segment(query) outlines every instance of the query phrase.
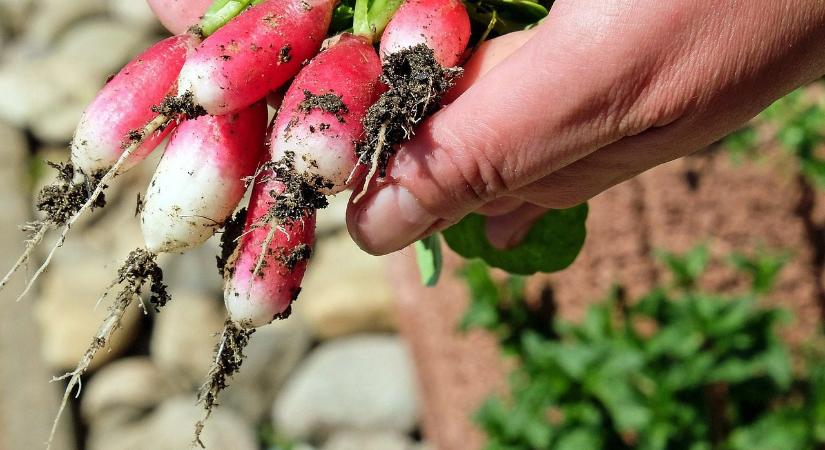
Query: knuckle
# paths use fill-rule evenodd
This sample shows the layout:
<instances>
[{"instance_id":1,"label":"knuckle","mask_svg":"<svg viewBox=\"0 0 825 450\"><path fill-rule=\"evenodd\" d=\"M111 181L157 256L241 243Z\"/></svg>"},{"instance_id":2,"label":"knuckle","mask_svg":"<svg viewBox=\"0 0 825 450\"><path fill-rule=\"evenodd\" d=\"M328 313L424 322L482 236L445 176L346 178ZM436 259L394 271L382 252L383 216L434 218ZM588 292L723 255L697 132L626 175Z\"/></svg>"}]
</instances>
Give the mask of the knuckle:
<instances>
[{"instance_id":1,"label":"knuckle","mask_svg":"<svg viewBox=\"0 0 825 450\"><path fill-rule=\"evenodd\" d=\"M436 181L444 184L444 190L451 191L456 200L476 206L487 203L510 190L508 178L502 169L504 161L502 156L506 151L503 146L494 144L501 142L497 136L495 131L475 123L472 130L453 128L440 130L438 139L440 146L439 156L442 161L435 162L451 168L452 175Z\"/></svg>"}]
</instances>

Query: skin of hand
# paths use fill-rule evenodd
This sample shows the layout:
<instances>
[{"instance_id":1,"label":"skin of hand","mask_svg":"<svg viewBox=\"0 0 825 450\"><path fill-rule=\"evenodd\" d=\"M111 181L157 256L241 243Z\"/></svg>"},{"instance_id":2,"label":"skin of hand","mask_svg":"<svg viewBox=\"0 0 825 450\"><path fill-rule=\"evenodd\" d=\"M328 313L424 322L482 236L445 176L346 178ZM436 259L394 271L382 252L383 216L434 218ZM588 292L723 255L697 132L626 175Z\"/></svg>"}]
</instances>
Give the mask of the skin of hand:
<instances>
[{"instance_id":1,"label":"skin of hand","mask_svg":"<svg viewBox=\"0 0 825 450\"><path fill-rule=\"evenodd\" d=\"M447 106L421 125L413 139L403 145L390 163L386 179L370 185L363 199L348 206L347 221L350 234L366 252L385 255L452 224L473 211L488 215L488 232L491 243L502 249L517 244L546 209L571 207L650 168L704 148L740 126L781 96L825 73L825 0L557 0L545 22L530 31L509 34L485 43L466 65L466 73L449 97Z\"/></svg>"}]
</instances>

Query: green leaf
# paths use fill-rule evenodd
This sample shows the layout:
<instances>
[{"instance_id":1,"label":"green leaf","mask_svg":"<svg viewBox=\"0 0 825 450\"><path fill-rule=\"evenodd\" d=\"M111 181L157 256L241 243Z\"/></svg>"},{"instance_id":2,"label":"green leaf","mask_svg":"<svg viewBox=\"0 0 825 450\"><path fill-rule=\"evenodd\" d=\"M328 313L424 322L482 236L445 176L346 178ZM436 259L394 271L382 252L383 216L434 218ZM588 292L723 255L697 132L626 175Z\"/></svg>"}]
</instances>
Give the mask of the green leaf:
<instances>
[{"instance_id":1,"label":"green leaf","mask_svg":"<svg viewBox=\"0 0 825 450\"><path fill-rule=\"evenodd\" d=\"M354 11L353 33L366 38L373 42L378 39L388 23L404 0L356 0Z\"/></svg>"},{"instance_id":2,"label":"green leaf","mask_svg":"<svg viewBox=\"0 0 825 450\"><path fill-rule=\"evenodd\" d=\"M776 253L760 249L752 256L737 252L733 253L729 259L731 265L740 271L750 276L752 284L752 292L759 294L764 294L769 292L774 286L776 280L780 272L790 259L789 253L785 252Z\"/></svg>"},{"instance_id":3,"label":"green leaf","mask_svg":"<svg viewBox=\"0 0 825 450\"><path fill-rule=\"evenodd\" d=\"M198 26L201 33L204 37L209 36L242 12L251 5L258 2L251 0L215 0L210 6L202 18Z\"/></svg>"},{"instance_id":4,"label":"green leaf","mask_svg":"<svg viewBox=\"0 0 825 450\"><path fill-rule=\"evenodd\" d=\"M354 12L355 12L353 5L346 2L342 2L334 10L330 27L330 33L335 34L352 29L353 25Z\"/></svg>"},{"instance_id":5,"label":"green leaf","mask_svg":"<svg viewBox=\"0 0 825 450\"><path fill-rule=\"evenodd\" d=\"M456 252L466 258L480 258L490 265L515 274L528 275L540 272L553 272L561 270L573 263L584 244L586 233L585 224L588 212L587 204L583 204L573 208L562 210L549 210L531 229L521 244L510 250L498 250L488 242L485 232L485 217L471 213L457 224L443 232L445 241Z\"/></svg>"},{"instance_id":6,"label":"green leaf","mask_svg":"<svg viewBox=\"0 0 825 450\"><path fill-rule=\"evenodd\" d=\"M602 436L598 429L578 428L564 435L553 448L555 450L581 450L598 449L602 448Z\"/></svg>"},{"instance_id":7,"label":"green leaf","mask_svg":"<svg viewBox=\"0 0 825 450\"><path fill-rule=\"evenodd\" d=\"M440 234L436 233L415 243L415 248L417 256L417 260L422 282L426 286L431 287L437 285L443 266L443 260L439 235Z\"/></svg>"},{"instance_id":8,"label":"green leaf","mask_svg":"<svg viewBox=\"0 0 825 450\"><path fill-rule=\"evenodd\" d=\"M499 290L490 275L488 267L482 261L470 261L461 272L468 284L470 291L470 305L461 322L460 328L466 331L472 328L494 329L499 323L500 318L497 307L499 302Z\"/></svg>"},{"instance_id":9,"label":"green leaf","mask_svg":"<svg viewBox=\"0 0 825 450\"><path fill-rule=\"evenodd\" d=\"M671 272L674 278L675 285L680 288L689 288L694 287L702 273L704 272L709 261L709 253L706 245L700 245L683 254L679 254L662 251L657 252L657 256L667 267Z\"/></svg>"}]
</instances>

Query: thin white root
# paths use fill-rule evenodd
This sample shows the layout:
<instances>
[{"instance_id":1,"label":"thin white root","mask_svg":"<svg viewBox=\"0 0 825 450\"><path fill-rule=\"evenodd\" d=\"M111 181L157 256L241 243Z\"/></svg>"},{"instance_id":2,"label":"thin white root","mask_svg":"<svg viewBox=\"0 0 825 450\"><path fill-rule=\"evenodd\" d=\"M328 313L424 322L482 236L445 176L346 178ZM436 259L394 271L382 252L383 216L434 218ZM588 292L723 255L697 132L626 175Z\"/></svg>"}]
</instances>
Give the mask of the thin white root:
<instances>
[{"instance_id":1,"label":"thin white root","mask_svg":"<svg viewBox=\"0 0 825 450\"><path fill-rule=\"evenodd\" d=\"M3 290L10 280L13 275L27 262L37 247L44 238L46 234L52 227L45 223L40 223L37 230L29 239L26 240L26 248L12 267L0 282L0 292Z\"/></svg>"},{"instance_id":2,"label":"thin white root","mask_svg":"<svg viewBox=\"0 0 825 450\"><path fill-rule=\"evenodd\" d=\"M88 211L92 208L98 197L107 188L109 183L117 176L129 157L141 146L146 137L150 135L169 123L170 119L165 115L159 114L139 131L141 138L133 141L125 149L117 161L99 181L92 193L80 209L67 221L56 242L48 254L45 260L32 277L27 284L24 290L17 299L18 302L27 295L36 281L49 266L53 257L56 252L64 243L68 233L77 221Z\"/></svg>"},{"instance_id":3,"label":"thin white root","mask_svg":"<svg viewBox=\"0 0 825 450\"><path fill-rule=\"evenodd\" d=\"M247 287L247 297L251 292L251 286L253 281L260 273L263 267L269 246L273 240L275 235L279 228L280 227L275 226L275 219L273 218L265 224L269 226L269 230L260 250L260 254L254 268Z\"/></svg>"},{"instance_id":4,"label":"thin white root","mask_svg":"<svg viewBox=\"0 0 825 450\"><path fill-rule=\"evenodd\" d=\"M373 153L371 161L371 168L364 182L362 190L353 198L352 203L356 204L365 196L369 186L378 171L379 159L384 152L385 140L387 125L383 124L379 131L378 142L376 148Z\"/></svg>"},{"instance_id":5,"label":"thin white root","mask_svg":"<svg viewBox=\"0 0 825 450\"><path fill-rule=\"evenodd\" d=\"M219 342L215 350L215 357L207 375L207 379L201 387L198 396L198 403L204 406L204 416L195 424L195 435L190 448L206 448L201 438L206 423L215 407L219 406L217 400L220 393L228 387L229 380L238 372L245 357L244 351L254 330L229 319L225 323L224 329L221 333Z\"/></svg>"},{"instance_id":6,"label":"thin white root","mask_svg":"<svg viewBox=\"0 0 825 450\"><path fill-rule=\"evenodd\" d=\"M65 390L56 416L53 422L50 434L46 446L46 450L50 450L53 442L60 419L67 405L69 397L76 386L80 386L81 378L89 368L97 352L107 346L111 338L117 329L120 328L122 319L127 309L133 301L134 296L134 292L123 292L117 299L110 309L110 313L103 322L94 337L90 346L81 358L75 370L52 380L57 381L69 378L68 384Z\"/></svg>"}]
</instances>

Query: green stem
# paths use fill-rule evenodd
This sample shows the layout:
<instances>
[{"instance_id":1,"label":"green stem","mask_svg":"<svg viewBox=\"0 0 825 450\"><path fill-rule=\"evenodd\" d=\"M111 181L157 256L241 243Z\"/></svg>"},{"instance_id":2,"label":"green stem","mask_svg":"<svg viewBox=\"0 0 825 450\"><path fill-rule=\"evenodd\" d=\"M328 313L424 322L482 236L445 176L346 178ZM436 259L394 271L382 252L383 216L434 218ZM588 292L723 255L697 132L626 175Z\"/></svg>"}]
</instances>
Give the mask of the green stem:
<instances>
[{"instance_id":1,"label":"green stem","mask_svg":"<svg viewBox=\"0 0 825 450\"><path fill-rule=\"evenodd\" d=\"M377 41L386 26L397 10L403 2L403 0L356 0L354 13L353 30L353 34L367 38L371 42Z\"/></svg>"},{"instance_id":2,"label":"green stem","mask_svg":"<svg viewBox=\"0 0 825 450\"><path fill-rule=\"evenodd\" d=\"M197 27L198 31L203 37L207 37L216 31L250 6L261 2L263 0L215 0L204 15Z\"/></svg>"}]
</instances>

